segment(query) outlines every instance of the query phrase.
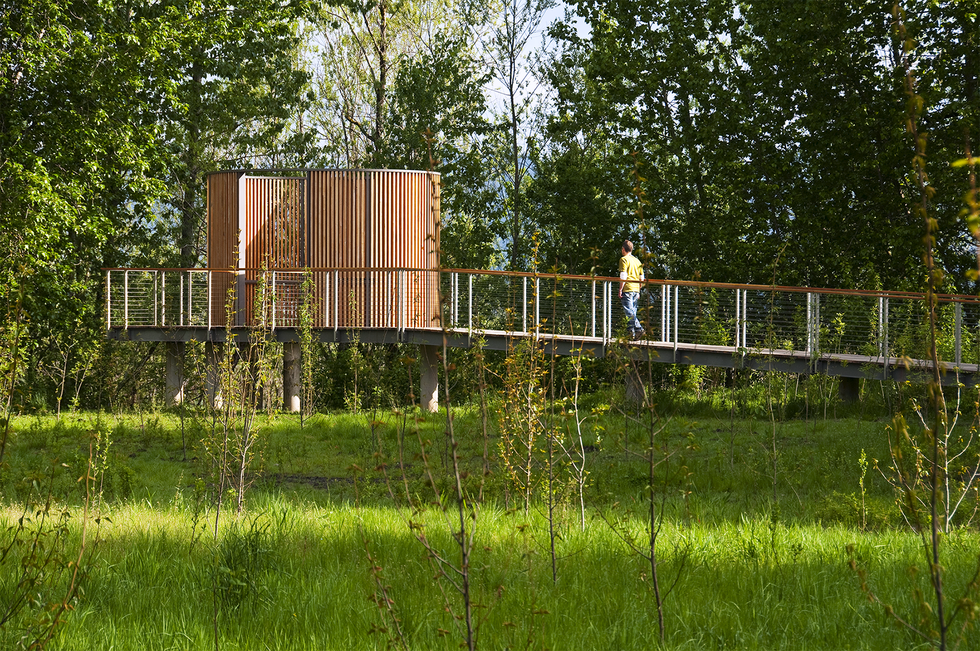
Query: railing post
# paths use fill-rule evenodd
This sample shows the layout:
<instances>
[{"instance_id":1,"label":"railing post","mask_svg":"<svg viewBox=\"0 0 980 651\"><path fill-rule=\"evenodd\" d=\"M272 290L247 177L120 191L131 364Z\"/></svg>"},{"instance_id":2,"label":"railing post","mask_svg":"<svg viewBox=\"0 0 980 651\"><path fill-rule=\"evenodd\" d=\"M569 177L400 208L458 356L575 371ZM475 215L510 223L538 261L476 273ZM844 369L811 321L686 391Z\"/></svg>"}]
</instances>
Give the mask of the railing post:
<instances>
[{"instance_id":1,"label":"railing post","mask_svg":"<svg viewBox=\"0 0 980 651\"><path fill-rule=\"evenodd\" d=\"M111 317L111 271L107 271L107 285L106 298L107 310L106 314L107 318L106 327L107 330L111 328L112 324Z\"/></svg>"},{"instance_id":2,"label":"railing post","mask_svg":"<svg viewBox=\"0 0 980 651\"><path fill-rule=\"evenodd\" d=\"M609 313L611 309L609 302L609 285L608 281L604 281L602 285L602 337L604 343L608 342L609 336L608 326L610 319Z\"/></svg>"},{"instance_id":3,"label":"railing post","mask_svg":"<svg viewBox=\"0 0 980 651\"><path fill-rule=\"evenodd\" d=\"M522 279L522 285L523 289L522 298L522 325L521 332L526 334L527 330L527 278L525 275Z\"/></svg>"},{"instance_id":4,"label":"railing post","mask_svg":"<svg viewBox=\"0 0 980 651\"><path fill-rule=\"evenodd\" d=\"M468 330L470 334L472 334L473 326L473 275L471 272L468 276Z\"/></svg>"},{"instance_id":5,"label":"railing post","mask_svg":"<svg viewBox=\"0 0 980 651\"><path fill-rule=\"evenodd\" d=\"M125 270L124 273L124 328L128 328L129 324L128 312L129 302L129 286L128 282L129 270Z\"/></svg>"},{"instance_id":6,"label":"railing post","mask_svg":"<svg viewBox=\"0 0 980 651\"><path fill-rule=\"evenodd\" d=\"M594 339L595 335L596 301L596 281L593 279L591 282L591 335Z\"/></svg>"},{"instance_id":7,"label":"railing post","mask_svg":"<svg viewBox=\"0 0 980 651\"><path fill-rule=\"evenodd\" d=\"M208 269L207 276L207 318L206 322L208 331L212 328L212 295L213 293L212 288L213 284L212 271Z\"/></svg>"},{"instance_id":8,"label":"railing post","mask_svg":"<svg viewBox=\"0 0 980 651\"><path fill-rule=\"evenodd\" d=\"M608 308L607 309L607 318L606 331L607 339L610 340L613 338L613 328L614 318L613 314L614 310L613 295L614 283L607 281L606 286Z\"/></svg>"},{"instance_id":9,"label":"railing post","mask_svg":"<svg viewBox=\"0 0 980 651\"><path fill-rule=\"evenodd\" d=\"M164 271L162 276L161 283L161 325L165 327L166 325L166 313L167 309L166 296L166 272Z\"/></svg>"},{"instance_id":10,"label":"railing post","mask_svg":"<svg viewBox=\"0 0 980 651\"><path fill-rule=\"evenodd\" d=\"M334 319L334 326L335 338L336 340L336 335L339 329L339 291L340 287L339 280L339 269L335 269L334 272L335 281L334 285L334 309L333 313Z\"/></svg>"},{"instance_id":11,"label":"railing post","mask_svg":"<svg viewBox=\"0 0 980 651\"><path fill-rule=\"evenodd\" d=\"M740 340L742 332L742 289L735 289L735 348L737 351L740 347L741 342Z\"/></svg>"},{"instance_id":12,"label":"railing post","mask_svg":"<svg viewBox=\"0 0 980 651\"><path fill-rule=\"evenodd\" d=\"M680 307L681 299L681 289L680 285L674 286L674 361L677 362L677 345L680 340L680 320L678 317L678 308Z\"/></svg>"},{"instance_id":13,"label":"railing post","mask_svg":"<svg viewBox=\"0 0 980 651\"><path fill-rule=\"evenodd\" d=\"M955 363L957 366L961 364L962 360L961 339L962 315L962 304L957 301L954 305L955 325L954 323L955 345Z\"/></svg>"},{"instance_id":14,"label":"railing post","mask_svg":"<svg viewBox=\"0 0 980 651\"><path fill-rule=\"evenodd\" d=\"M808 357L812 358L814 353L814 344L813 327L814 317L813 294L808 292L806 295L807 305L807 332L806 351Z\"/></svg>"},{"instance_id":15,"label":"railing post","mask_svg":"<svg viewBox=\"0 0 980 651\"><path fill-rule=\"evenodd\" d=\"M819 303L819 294L813 293L807 293L807 344L806 353L811 357L815 356L819 350L819 330L820 326Z\"/></svg>"},{"instance_id":16,"label":"railing post","mask_svg":"<svg viewBox=\"0 0 980 651\"><path fill-rule=\"evenodd\" d=\"M607 334L608 332L607 327L609 319L608 314L609 309L608 302L608 281L603 281L601 286L602 296L602 321L601 334L604 345L608 340Z\"/></svg>"},{"instance_id":17,"label":"railing post","mask_svg":"<svg viewBox=\"0 0 980 651\"><path fill-rule=\"evenodd\" d=\"M159 280L159 271L153 270L153 326L155 327L158 325L159 315L158 290Z\"/></svg>"},{"instance_id":18,"label":"railing post","mask_svg":"<svg viewBox=\"0 0 980 651\"><path fill-rule=\"evenodd\" d=\"M813 347L815 352L819 353L820 347L820 326L821 322L820 307L820 294L814 294L814 304L815 310L813 331L814 333L814 343Z\"/></svg>"},{"instance_id":19,"label":"railing post","mask_svg":"<svg viewBox=\"0 0 980 651\"><path fill-rule=\"evenodd\" d=\"M455 328L458 323L458 272L453 272L450 276L450 291L451 295L450 300L450 307L451 327Z\"/></svg>"},{"instance_id":20,"label":"railing post","mask_svg":"<svg viewBox=\"0 0 980 651\"><path fill-rule=\"evenodd\" d=\"M742 311L742 343L743 347L748 348L747 341L747 325L748 319L747 315L748 311L747 309L748 299L748 289L743 290Z\"/></svg>"},{"instance_id":21,"label":"railing post","mask_svg":"<svg viewBox=\"0 0 980 651\"><path fill-rule=\"evenodd\" d=\"M613 313L614 301L613 296L615 295L613 291L615 288L616 282L606 282L606 291L607 299L609 302L609 313L607 318L610 320L606 324L606 336L611 340L613 337L613 326L614 320Z\"/></svg>"},{"instance_id":22,"label":"railing post","mask_svg":"<svg viewBox=\"0 0 980 651\"><path fill-rule=\"evenodd\" d=\"M184 277L184 273L180 273L180 290L179 305L179 309L180 319L179 317L180 326L185 326L184 311L184 293L185 289Z\"/></svg>"},{"instance_id":23,"label":"railing post","mask_svg":"<svg viewBox=\"0 0 980 651\"><path fill-rule=\"evenodd\" d=\"M539 334L540 318L539 310L540 306L540 279L535 275L534 282L534 322L535 338L537 338Z\"/></svg>"},{"instance_id":24,"label":"railing post","mask_svg":"<svg viewBox=\"0 0 980 651\"><path fill-rule=\"evenodd\" d=\"M667 308L667 300L666 295L667 289L667 285L661 285L661 316L660 339L661 342L666 342L667 340L666 320Z\"/></svg>"},{"instance_id":25,"label":"railing post","mask_svg":"<svg viewBox=\"0 0 980 651\"><path fill-rule=\"evenodd\" d=\"M735 348L747 348L747 314L748 290L736 289L735 310Z\"/></svg>"},{"instance_id":26,"label":"railing post","mask_svg":"<svg viewBox=\"0 0 980 651\"><path fill-rule=\"evenodd\" d=\"M602 319L601 324L600 334L604 344L606 341L606 326L608 318L607 315L607 299L606 295L607 291L607 282L603 281L600 288L602 292L601 303L602 312L601 319Z\"/></svg>"},{"instance_id":27,"label":"railing post","mask_svg":"<svg viewBox=\"0 0 980 651\"><path fill-rule=\"evenodd\" d=\"M806 295L807 317L807 330L806 347L805 351L808 357L812 357L812 323L813 319L812 310L812 295L808 292Z\"/></svg>"},{"instance_id":28,"label":"railing post","mask_svg":"<svg viewBox=\"0 0 980 651\"><path fill-rule=\"evenodd\" d=\"M271 293L267 293L268 302L270 306L271 314L271 329L274 333L276 326L276 293L275 291L276 287L277 273L274 269L272 272ZM265 271L264 274L269 273Z\"/></svg>"}]
</instances>

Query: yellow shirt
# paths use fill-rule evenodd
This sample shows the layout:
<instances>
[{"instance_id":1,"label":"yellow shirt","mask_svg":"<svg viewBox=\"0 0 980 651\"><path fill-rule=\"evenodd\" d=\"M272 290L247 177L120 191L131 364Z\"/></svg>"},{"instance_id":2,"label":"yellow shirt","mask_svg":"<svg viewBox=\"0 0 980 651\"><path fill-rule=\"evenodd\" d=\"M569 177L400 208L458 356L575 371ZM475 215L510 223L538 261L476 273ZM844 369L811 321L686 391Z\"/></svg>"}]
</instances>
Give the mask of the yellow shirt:
<instances>
[{"instance_id":1,"label":"yellow shirt","mask_svg":"<svg viewBox=\"0 0 980 651\"><path fill-rule=\"evenodd\" d=\"M626 293L633 292L639 292L641 285L638 281L644 280L643 267L639 260L630 253L620 258L619 264L620 280L626 281L622 291Z\"/></svg>"}]
</instances>

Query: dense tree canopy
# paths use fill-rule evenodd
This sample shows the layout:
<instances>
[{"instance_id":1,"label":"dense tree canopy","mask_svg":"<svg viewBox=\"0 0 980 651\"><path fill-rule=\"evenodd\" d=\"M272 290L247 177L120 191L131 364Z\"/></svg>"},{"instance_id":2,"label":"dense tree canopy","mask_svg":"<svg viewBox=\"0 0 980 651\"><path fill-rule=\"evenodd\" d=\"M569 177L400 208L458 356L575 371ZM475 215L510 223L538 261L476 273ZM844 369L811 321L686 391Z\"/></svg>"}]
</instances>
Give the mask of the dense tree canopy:
<instances>
[{"instance_id":1,"label":"dense tree canopy","mask_svg":"<svg viewBox=\"0 0 980 651\"><path fill-rule=\"evenodd\" d=\"M463 267L557 268L566 272L613 274L620 240L633 238L649 257L648 275L687 279L897 289L921 289L923 225L916 221L906 81L911 78L922 106L912 106L927 140L932 215L938 220L937 253L949 291L974 291L966 272L975 265L975 242L960 220L970 167L956 164L980 146L980 0L907 0L897 15L889 4L854 0L572 0L553 24L548 2L443 0L312 1L302 0L70 2L0 0L0 298L22 297L32 336L26 368L49 383L42 402L100 340L102 267L202 264L205 174L215 169L307 166L433 168L443 174L444 264ZM911 44L907 62L895 27L898 14Z\"/></svg>"},{"instance_id":2,"label":"dense tree canopy","mask_svg":"<svg viewBox=\"0 0 980 651\"><path fill-rule=\"evenodd\" d=\"M87 362L102 336L100 298L104 290L103 267L197 264L203 208L203 173L227 165L249 167L278 147L301 153L303 137L286 131L290 109L302 101L303 76L289 58L301 6L256 0L229 6L211 3L161 2L106 3L5 0L0 6L0 268L0 296L9 304L13 286L23 286L24 318L31 326L31 336L22 340L29 387L63 387L65 377Z\"/></svg>"},{"instance_id":3,"label":"dense tree canopy","mask_svg":"<svg viewBox=\"0 0 980 651\"><path fill-rule=\"evenodd\" d=\"M550 70L558 96L550 127L560 143L549 153L553 161L580 155L585 138L598 168L591 174L605 190L619 185L617 207L606 201L612 221L644 238L667 277L857 287L918 288L922 225L914 222L910 207L912 145L904 131L907 114L903 72L899 65L893 16L883 4L843 0L828 2L765 0L749 2L670 0L658 3L579 1L574 6L589 28L584 38L567 23L554 28L564 47ZM928 103L922 114L931 134L929 160L937 179L948 177L951 160L964 155L967 134L977 132L975 82L977 24L966 3L921 3L907 9L908 30L918 41L913 64L921 93ZM964 241L956 218L965 175L959 174L935 205L941 225L942 259L963 289ZM635 221L623 182L629 171L627 153L634 153L642 165L648 208L644 227Z\"/></svg>"}]
</instances>

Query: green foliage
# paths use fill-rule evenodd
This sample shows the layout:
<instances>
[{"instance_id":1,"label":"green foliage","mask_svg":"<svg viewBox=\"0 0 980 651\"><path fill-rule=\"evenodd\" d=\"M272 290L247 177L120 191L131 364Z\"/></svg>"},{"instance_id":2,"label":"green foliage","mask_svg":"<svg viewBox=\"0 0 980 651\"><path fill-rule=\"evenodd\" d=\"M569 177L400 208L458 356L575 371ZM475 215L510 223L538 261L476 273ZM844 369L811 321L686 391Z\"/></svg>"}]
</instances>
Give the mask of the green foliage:
<instances>
[{"instance_id":1,"label":"green foliage","mask_svg":"<svg viewBox=\"0 0 980 651\"><path fill-rule=\"evenodd\" d=\"M920 231L911 211L914 200L902 140L905 121L902 86L894 71L898 55L885 7L847 0L826 3L771 1L734 4L720 1L604 2L581 0L570 4L585 31L567 19L551 29L558 43L546 71L556 95L556 108L547 115L551 141L540 152L539 194L545 246L564 266L581 271L581 252L593 248L608 250L640 225L632 216L627 178L634 154L644 165L643 187L650 202L642 247L655 255L648 276L771 283L773 260L780 259L779 284L840 287L920 288L921 275L907 273L921 260ZM956 287L968 288L963 272L972 265L956 221L967 180L963 172L946 164L962 157L965 131L977 135L976 25L961 4L920 1L909 12L911 38L917 39L911 58L922 80L921 101L938 112L929 118L930 156L940 171L935 186L947 193L936 204L938 257Z\"/></svg>"},{"instance_id":2,"label":"green foliage","mask_svg":"<svg viewBox=\"0 0 980 651\"><path fill-rule=\"evenodd\" d=\"M281 570L279 561L280 553L277 546L287 531L286 512L282 511L275 519L258 515L234 522L221 538L218 544L218 570L217 591L224 614L228 616L249 607L255 607L269 598L266 577Z\"/></svg>"},{"instance_id":3,"label":"green foliage","mask_svg":"<svg viewBox=\"0 0 980 651\"><path fill-rule=\"evenodd\" d=\"M914 646L908 632L883 624L878 607L865 601L847 563L846 545L853 544L853 557L874 570L874 586L901 594L913 578L908 569L919 550L908 534L886 531L861 534L839 526L787 525L772 536L770 512L717 522L713 516L732 506L699 504L697 521L672 520L664 531L665 545L688 541L692 556L671 597L675 607L667 647L691 650L719 645L751 649L839 648L890 649ZM404 531L400 513L389 507L318 506L280 494L267 497L257 530L270 525L255 541L250 523L223 527L219 543L235 568L249 567L254 588L237 607L219 622L221 646L256 644L279 650L311 645L330 647L339 638L348 649L377 649L377 608L368 599L375 591L361 535L370 540L372 557L394 602L409 646L445 650L458 648L458 638L439 634L453 628L423 553ZM561 541L563 580L555 584L543 564L534 562L520 529L527 521L490 508L483 515L477 543L486 548L472 572L479 599L496 599L481 630L481 647L523 644L529 635L548 648L591 649L613 644L620 649L647 649L654 622L644 610L642 568L604 524L590 519L586 532L566 531ZM202 585L211 569L210 550L191 545L189 520L173 510L131 504L117 510L102 530L97 562L90 569L86 592L52 648L70 650L114 645L119 649L161 649L176 636L189 650L214 648L209 604L202 600ZM950 539L950 571L957 581L970 579L963 570L976 554L976 532L964 532ZM452 534L430 510L425 516L430 536L449 542ZM665 573L675 572L678 560L668 555L662 561ZM977 632L967 628L965 643L975 645ZM280 530L275 523L283 511L289 524ZM911 596L895 605L916 607ZM772 626L774 616L786 627Z\"/></svg>"},{"instance_id":4,"label":"green foliage","mask_svg":"<svg viewBox=\"0 0 980 651\"><path fill-rule=\"evenodd\" d=\"M11 292L23 287L23 326L30 328L24 346L26 394L17 401L24 408L59 408L75 404L98 405L87 392L103 336L104 267L193 265L199 261L203 243L204 175L217 167L301 163L311 134L291 134L291 117L306 100L302 93L307 78L293 65L296 46L295 22L309 8L305 2L283 4L258 0L227 6L181 6L168 2L116 7L97 4L17 0L6 5L0 19L0 60L5 71L0 81L0 305L12 305Z\"/></svg>"},{"instance_id":5,"label":"green foliage","mask_svg":"<svg viewBox=\"0 0 980 651\"><path fill-rule=\"evenodd\" d=\"M815 519L830 526L841 525L857 529L876 531L885 531L901 525L901 519L895 510L893 501L881 496L862 502L863 498L860 493L835 491L817 500L813 514Z\"/></svg>"},{"instance_id":6,"label":"green foliage","mask_svg":"<svg viewBox=\"0 0 980 651\"><path fill-rule=\"evenodd\" d=\"M276 647L280 635L320 639L310 626L335 610L330 604L362 599L376 588L350 567L365 562L359 527L371 540L372 563L386 571L383 580L409 643L426 640L427 647L442 648L435 629L452 630L451 621L441 621L443 597L435 597L423 552L408 543L403 516L393 514L381 467L395 473L397 503L409 497L421 507L409 517L422 523L433 549L452 549L454 529L426 504L435 498L411 427L417 427L426 446L436 489L453 491L443 447L445 414L375 411L369 425L361 415L314 415L302 427L290 416L256 414L255 425L269 442L268 473L253 489L244 518L219 525L213 549L200 544L202 500L181 498L183 492L200 496L208 490L204 482L186 482L199 460L181 461L180 423L175 414L141 414L90 420L76 416L14 419L9 474L29 467L39 452L73 455L93 431L112 443L94 456L96 470L124 462L136 471L131 495L106 491L103 509L111 516L100 528L99 558L77 612L111 612L116 645L126 647L130 621L146 635L167 611L196 649L214 646L209 610L199 591L211 582L220 607L219 637L226 642L242 634ZM836 633L796 627L793 640L783 640L750 617L730 618L719 605L708 612L690 602L746 605L766 596L767 584L782 586L779 602L792 611L811 612L818 602L834 621L845 618L848 640L863 639L871 609L851 620L859 590L846 572L843 545L855 540L885 586L904 585L906 572L881 573L915 553L894 503L892 489L878 473L865 474L854 460L888 454L880 433L885 406L861 419L777 420L783 492L774 503L770 495L768 438L769 418L732 420L727 411L709 416L720 389L704 391L700 403L691 396L660 435L675 453L657 471L657 494L663 496L659 562L664 577L681 576L668 601L666 643L676 645L705 627L724 639L742 639L752 631L774 648L800 643L800 630L833 646ZM621 648L633 648L656 623L643 607L650 570L629 560L620 541L595 520L596 508L617 508L623 530L642 538L649 481L647 463L616 444L629 430L633 451L646 435L611 406L623 399L618 390L581 396L578 410L590 415L581 439L588 456L585 528L571 526L578 518L569 500L559 501L555 519L559 582L554 585L533 553L545 524L502 513L505 494L514 489L505 478L492 423L490 481L483 482L479 406L453 409L464 486L481 485L486 506L481 509L471 576L475 603L492 604L480 644L493 644L504 620L533 630L540 641L576 649L561 633L592 640L573 620L597 626L615 613ZM376 620L367 604L328 629L348 636L347 646L358 648ZM82 616L64 628L66 649L97 639ZM566 400L550 425L558 431L576 431ZM570 616L572 605L601 589L607 601ZM356 497L350 468L354 463L366 469L358 479L359 510L346 508ZM530 594L535 605L551 613L535 624L527 619ZM198 419L189 432L195 442L208 435ZM539 497L526 517L539 520L543 505ZM62 486L69 501L80 499L68 481ZM974 527L951 533L974 541ZM662 409L666 393L654 391L651 399ZM902 635L890 631L884 638L891 645ZM400 449L405 466L391 461ZM202 454L198 443L192 444L191 457ZM3 484L6 495L12 478L6 473ZM877 625L869 640L883 636ZM951 581L964 580L954 568ZM762 384L750 376L746 386ZM706 601L704 588L717 597Z\"/></svg>"},{"instance_id":7,"label":"green foliage","mask_svg":"<svg viewBox=\"0 0 980 651\"><path fill-rule=\"evenodd\" d=\"M521 339L514 343L505 361L504 389L500 404L498 421L500 430L499 449L502 464L512 484L516 500L527 512L543 478L542 468L545 432L544 411L547 398L544 381L546 376L546 358L538 342L530 339Z\"/></svg>"}]
</instances>

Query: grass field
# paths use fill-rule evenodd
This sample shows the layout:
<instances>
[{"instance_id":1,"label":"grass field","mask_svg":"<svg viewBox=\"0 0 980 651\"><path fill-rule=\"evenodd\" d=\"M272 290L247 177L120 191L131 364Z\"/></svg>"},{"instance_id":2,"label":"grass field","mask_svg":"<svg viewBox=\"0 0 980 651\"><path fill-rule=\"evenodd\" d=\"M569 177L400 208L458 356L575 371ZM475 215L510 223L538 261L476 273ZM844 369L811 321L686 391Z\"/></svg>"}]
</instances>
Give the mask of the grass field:
<instances>
[{"instance_id":1,"label":"grass field","mask_svg":"<svg viewBox=\"0 0 980 651\"><path fill-rule=\"evenodd\" d=\"M536 447L534 496L528 510L500 460L500 434L493 420L487 445L490 474L482 475L484 442L478 408L468 407L453 412L463 482L472 490L482 483L484 500L466 527L476 531L468 572L479 649L647 649L657 647L659 626L650 563L627 545L649 539L649 428L657 430L654 493L663 518L657 545L666 649L882 649L930 647L908 627L899 626L862 588L862 583L911 625L929 629L930 590L921 540L903 521L892 487L872 463L888 461L888 417L854 408L841 418L821 412L795 419L759 418L662 398L670 420L631 419L614 408L616 395L599 393L583 399L582 443L585 451L584 527L579 508L579 485L567 458L556 456L551 491L539 480L547 475L544 447ZM461 595L452 588L461 564L453 499L434 504L427 471L441 490L453 486L445 413L383 412L315 416L300 427L298 416L261 415L256 424L257 448L242 514L229 497L218 518L203 442L215 432L216 421L175 413L17 417L0 479L8 528L16 525L26 503L37 503L50 493L67 513L62 537L48 536L52 561L30 593L35 600L2 628L9 647L38 627L46 603L56 601L79 547L84 482L78 482L92 456L96 467L78 597L48 647L54 649L213 649L260 649L457 649L465 641ZM942 542L948 600L959 600L976 573L980 537L975 524L955 528ZM5 610L18 580L20 545L4 558L0 587ZM574 420L557 412L542 419L546 430L574 440ZM980 648L980 632L961 614L950 647L962 631L961 648ZM451 563L445 577L432 565L435 554ZM418 440L429 441L425 463ZM971 601L959 604L972 615Z\"/></svg>"}]
</instances>

